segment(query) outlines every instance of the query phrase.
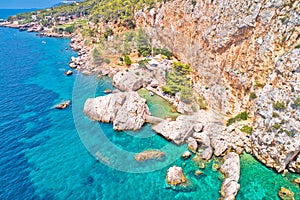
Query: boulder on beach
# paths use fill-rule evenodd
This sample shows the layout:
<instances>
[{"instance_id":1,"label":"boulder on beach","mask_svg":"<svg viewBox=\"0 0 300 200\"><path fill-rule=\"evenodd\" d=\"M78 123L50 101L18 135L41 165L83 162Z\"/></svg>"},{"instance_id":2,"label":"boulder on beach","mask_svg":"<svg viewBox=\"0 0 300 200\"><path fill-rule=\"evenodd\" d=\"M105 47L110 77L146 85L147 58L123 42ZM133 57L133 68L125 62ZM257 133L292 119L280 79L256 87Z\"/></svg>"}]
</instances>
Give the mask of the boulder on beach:
<instances>
[{"instance_id":1,"label":"boulder on beach","mask_svg":"<svg viewBox=\"0 0 300 200\"><path fill-rule=\"evenodd\" d=\"M145 151L135 154L135 160L140 162L149 160L153 160L164 161L165 157L165 153L159 150L145 150Z\"/></svg>"},{"instance_id":2,"label":"boulder on beach","mask_svg":"<svg viewBox=\"0 0 300 200\"><path fill-rule=\"evenodd\" d=\"M166 179L167 183L174 186L179 185L186 182L187 180L185 176L181 167L173 166L174 167L170 167L167 172Z\"/></svg>"},{"instance_id":3,"label":"boulder on beach","mask_svg":"<svg viewBox=\"0 0 300 200\"><path fill-rule=\"evenodd\" d=\"M84 106L84 113L90 118L97 121L102 122L107 122L105 123L113 122L113 126L114 130L136 130L140 129L145 122L146 121L146 117L150 115L149 109L146 103L146 100L140 97L137 92L127 92L123 93L119 92L100 97L87 99Z\"/></svg>"},{"instance_id":4,"label":"boulder on beach","mask_svg":"<svg viewBox=\"0 0 300 200\"><path fill-rule=\"evenodd\" d=\"M55 108L58 109L63 109L67 108L70 104L70 102L72 101L69 100L65 101L56 105Z\"/></svg>"}]
</instances>

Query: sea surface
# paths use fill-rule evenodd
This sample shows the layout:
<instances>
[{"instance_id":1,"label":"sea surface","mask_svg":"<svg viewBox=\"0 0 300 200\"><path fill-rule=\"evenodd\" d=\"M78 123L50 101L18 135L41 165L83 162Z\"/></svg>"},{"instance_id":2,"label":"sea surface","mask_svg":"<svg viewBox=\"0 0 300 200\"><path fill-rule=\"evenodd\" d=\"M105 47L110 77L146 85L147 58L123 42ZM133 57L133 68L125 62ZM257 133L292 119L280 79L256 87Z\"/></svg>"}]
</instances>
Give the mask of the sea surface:
<instances>
[{"instance_id":1,"label":"sea surface","mask_svg":"<svg viewBox=\"0 0 300 200\"><path fill-rule=\"evenodd\" d=\"M35 33L21 32L15 29L0 28L0 156L0 200L29 199L132 199L218 199L223 176L219 171L211 170L214 163L220 164L218 158L206 164L205 169L200 169L192 159L186 160L179 158L187 146L178 147L171 144L158 135L154 134L149 125L145 125L140 131L114 132L111 124L104 124L91 121L82 112L84 103L87 98L105 95L103 91L107 89L113 89L110 79L91 76L85 76L75 71L73 76L66 76L62 73L69 69L68 64L71 56L77 56L69 47L69 39L45 38L37 37ZM293 174L281 175L265 167L250 155L244 153L241 158L241 188L237 196L237 200L279 199L277 195L278 189L282 186L289 188L295 193L295 199L300 199L299 187L291 181L300 176ZM181 166L189 181L185 187L171 189L165 182L167 168L174 165ZM164 149L167 159L162 162L137 163L134 159L134 154L147 149ZM72 100L71 106L64 110L56 110L53 106L65 100ZM0 10L0 18L6 18L8 11ZM163 109L156 101L155 105L148 105L153 109ZM195 170L201 170L203 174L195 177ZM10 10L9 15L24 11Z\"/></svg>"}]
</instances>

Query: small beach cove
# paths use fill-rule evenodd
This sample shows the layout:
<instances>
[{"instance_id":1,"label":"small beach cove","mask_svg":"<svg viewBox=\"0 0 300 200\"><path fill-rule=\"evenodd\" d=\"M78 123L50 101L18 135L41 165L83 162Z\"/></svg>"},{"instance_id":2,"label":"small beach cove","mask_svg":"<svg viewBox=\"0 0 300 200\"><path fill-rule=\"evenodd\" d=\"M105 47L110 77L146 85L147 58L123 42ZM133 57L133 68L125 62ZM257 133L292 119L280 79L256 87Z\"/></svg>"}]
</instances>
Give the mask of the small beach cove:
<instances>
[{"instance_id":1,"label":"small beach cove","mask_svg":"<svg viewBox=\"0 0 300 200\"><path fill-rule=\"evenodd\" d=\"M195 171L199 169L190 159L185 161L179 157L172 165L181 166L188 179L192 182L192 187L172 190L165 183L166 172L169 166L153 172L145 173L127 173L118 171L98 162L85 148L82 144L73 121L74 117L74 106L62 111L51 109L55 104L67 99L76 99L75 105L79 105L77 114L82 124L86 129L84 145L91 146L97 149L97 145L103 145L102 141L94 140L103 134L107 139L121 149L135 153L148 149L161 148L170 143L152 131L149 125L144 125L142 129L136 132L132 131L114 131L111 124L97 123L88 119L82 111L83 105L86 98L105 95L104 90L108 89L113 90L111 79L105 77L101 79L91 76L85 76L74 71L76 76L64 77L63 72L68 69L68 60L76 54L69 50L65 50L69 44L69 39L43 38L37 37L33 34L21 33L17 30L1 28L3 35L1 45L8 46L14 38L14 47L23 52L18 54L15 48L9 49L2 49L1 55L4 59L1 65L6 67L5 73L1 74L2 100L1 114L5 120L1 122L1 139L4 158L1 159L1 170L6 168L4 177L1 177L1 182L6 182L0 193L4 199L20 198L27 199L37 199L41 198L54 199L74 199L78 198L109 199L216 199L220 196L219 192L223 178L221 174L212 170L213 162L207 163L202 175L195 176ZM236 199L278 199L277 192L281 186L289 188L295 193L295 199L299 198L299 187L290 181L300 176L287 174L286 178L267 168L249 155L241 155L241 188ZM176 115L170 111L171 107L163 100L155 96L145 96L148 101L148 105L153 115L164 116L161 112L161 105L166 109L169 115ZM92 135L88 128L96 125L99 129L98 135ZM79 81L74 94L74 81L78 78ZM15 36L8 38L3 37L8 35ZM150 95L145 90L143 95ZM114 155L108 153L108 157ZM17 54L18 60L14 59ZM91 89L91 93L87 92Z\"/></svg>"}]
</instances>

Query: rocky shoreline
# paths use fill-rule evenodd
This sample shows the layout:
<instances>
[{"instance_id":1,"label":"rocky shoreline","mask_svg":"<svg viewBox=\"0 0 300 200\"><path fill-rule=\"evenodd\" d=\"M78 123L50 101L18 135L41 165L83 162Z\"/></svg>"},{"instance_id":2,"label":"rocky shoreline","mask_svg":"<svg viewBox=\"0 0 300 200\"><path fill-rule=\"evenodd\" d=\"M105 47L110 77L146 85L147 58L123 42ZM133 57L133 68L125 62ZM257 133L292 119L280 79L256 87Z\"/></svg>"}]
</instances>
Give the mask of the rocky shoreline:
<instances>
[{"instance_id":1,"label":"rocky shoreline","mask_svg":"<svg viewBox=\"0 0 300 200\"><path fill-rule=\"evenodd\" d=\"M85 45L83 35L78 31L72 34L56 33L47 28L35 23L24 25L1 23L0 26L4 26L32 32L38 32L38 36L55 37L71 37L70 47L78 53L78 57L72 57L69 64L71 68L78 70L84 74L107 75L113 78L113 85L121 91L104 96L86 100L84 110L87 116L96 121L112 123L115 130L138 130L147 122L152 121L152 129L166 139L178 145L187 144L189 150L182 156L186 158L192 156L207 161L214 156L225 158L220 170L225 176L221 189L222 199L234 199L240 187L239 182L240 170L239 155L244 151L252 154L267 166L274 168L279 172L289 169L290 171L300 173L300 134L296 131L300 130L298 106L294 109L297 96L294 91L293 101L284 99L285 95L291 91L285 88L278 81L283 82L289 79L289 84L294 85L293 89L299 89L299 74L297 57L299 50L294 50L283 56L281 61L276 64L276 72L270 75L268 84L263 87L259 97L255 101L256 109L250 121L242 122L226 126L226 117L218 111L213 109L193 111L177 97L164 94L161 88L166 82L165 77L174 60L157 61L162 59L153 57L149 58L160 64L153 68L149 64L145 70L133 65L129 68L123 69L110 68L109 66L101 68L91 61L92 47ZM153 119L150 112L145 99L141 98L136 91L141 88L145 88L149 91L155 93L174 105L181 114L176 120L162 119ZM167 171L166 181L171 185L177 185L184 184L187 180L181 168L174 166ZM164 156L163 152L147 150L136 155L135 160L142 161L150 159L159 160ZM271 102L289 101L285 106L289 112L276 109ZM248 124L254 124L252 135L240 130ZM281 125L282 133L272 129L277 123ZM283 67L287 65L291 67L289 74ZM281 114L281 118L274 117L274 112ZM280 84L281 89L274 88L275 84ZM148 18L149 12L142 16ZM282 120L290 122L283 125ZM289 62L296 59L297 62ZM197 84L193 86L197 89ZM294 134L293 138L290 134Z\"/></svg>"}]
</instances>

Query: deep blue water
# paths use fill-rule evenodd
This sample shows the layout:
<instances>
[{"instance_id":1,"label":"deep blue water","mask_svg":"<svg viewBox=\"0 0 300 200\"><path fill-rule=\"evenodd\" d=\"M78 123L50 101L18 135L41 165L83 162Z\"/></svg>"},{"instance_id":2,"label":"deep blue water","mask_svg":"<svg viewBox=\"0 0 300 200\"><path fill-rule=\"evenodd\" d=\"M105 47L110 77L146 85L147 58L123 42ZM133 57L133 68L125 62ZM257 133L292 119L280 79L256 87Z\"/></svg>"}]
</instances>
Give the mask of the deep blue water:
<instances>
[{"instance_id":1,"label":"deep blue water","mask_svg":"<svg viewBox=\"0 0 300 200\"><path fill-rule=\"evenodd\" d=\"M21 13L30 12L36 10L34 9L0 9L0 19L6 19L10 16Z\"/></svg>"},{"instance_id":2,"label":"deep blue water","mask_svg":"<svg viewBox=\"0 0 300 200\"><path fill-rule=\"evenodd\" d=\"M68 60L77 53L69 50L69 39L43 38L38 37L33 33L20 32L16 29L0 28L0 156L0 199L111 199L218 199L220 187L223 177L219 172L214 172L211 168L214 161L207 163L202 175L197 178L194 174L196 169L200 169L190 160L184 161L179 157L185 147L175 147L159 136L155 135L147 125L137 132L113 132L111 124L100 124L89 120L82 112L85 99L99 95L104 95L103 90L112 88L110 79L98 79L92 76L84 76L74 70L74 75L69 77L64 76L63 72L68 70ZM268 169L246 154L242 159L241 189L237 199L278 199L276 194L280 186L290 187L299 196L299 188L289 181L296 176L283 177ZM169 165L177 165L183 167L184 171L190 182L190 187L173 190L167 187L165 183L166 172ZM152 148L161 148L167 153L167 160L163 162L152 162L144 164L135 163L133 153ZM56 110L52 106L66 99L72 100L72 106L65 110ZM94 156L96 152L100 152L103 162L98 162Z\"/></svg>"}]
</instances>

